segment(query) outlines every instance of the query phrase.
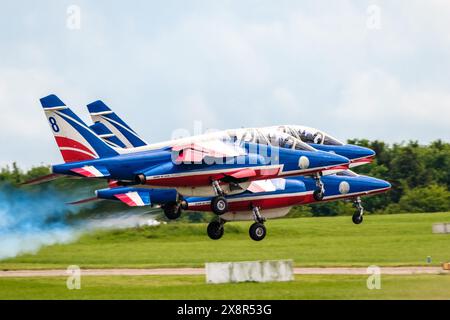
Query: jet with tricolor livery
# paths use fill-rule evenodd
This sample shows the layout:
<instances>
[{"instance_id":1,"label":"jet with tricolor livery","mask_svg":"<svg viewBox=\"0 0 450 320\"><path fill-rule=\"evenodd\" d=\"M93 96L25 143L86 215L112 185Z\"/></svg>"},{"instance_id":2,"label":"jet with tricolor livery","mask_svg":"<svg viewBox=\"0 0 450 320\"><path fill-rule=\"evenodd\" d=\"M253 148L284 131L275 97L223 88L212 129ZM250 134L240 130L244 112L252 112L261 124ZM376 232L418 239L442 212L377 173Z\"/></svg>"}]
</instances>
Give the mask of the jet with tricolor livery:
<instances>
[{"instance_id":1,"label":"jet with tricolor livery","mask_svg":"<svg viewBox=\"0 0 450 320\"><path fill-rule=\"evenodd\" d=\"M255 222L249 227L249 236L256 241L262 240L266 234L266 229L264 222L268 219L283 217L288 213L292 206L309 204L317 202L313 195L315 188L315 181L310 177L299 177L281 178L253 181L247 189L242 193L226 196L229 206L229 211L208 224L207 233L210 238L216 240L221 238L224 233L224 224L229 221L247 220ZM351 220L356 224L360 224L363 220L363 208L360 197L381 193L387 191L392 187L388 182L367 176L358 175L348 169L333 175L323 177L323 182L325 186L325 193L322 201L333 201L346 199L352 200L357 210ZM120 187L97 190L96 197L87 200L119 200L130 206L140 206L151 205L150 199L156 204L162 204L175 203L177 196L176 189L148 189L136 187ZM200 212L207 212L211 211L210 205L211 197L187 197L183 199L182 207L186 210Z\"/></svg>"},{"instance_id":2,"label":"jet with tricolor livery","mask_svg":"<svg viewBox=\"0 0 450 320\"><path fill-rule=\"evenodd\" d=\"M219 215L228 212L228 203L225 196L245 191L252 181L302 175L315 175L324 170L331 170L336 167L342 168L348 166L349 162L347 158L326 152L318 151L300 141L296 141L295 148L289 149L266 144L247 142L243 144L235 144L229 137L222 134L192 137L148 145L142 140L144 146L129 148L114 147L114 141L105 142L115 136L123 143L122 137L105 124L102 128L88 126L76 115L55 95L50 95L40 100L50 126L65 163L52 166L53 175L32 181L34 183L55 178L59 176L73 176L114 180L118 186L140 185L149 188L175 188L178 196L177 202L179 206L183 197L194 196L211 196L211 210ZM320 200L324 191L319 184L315 191L316 198ZM103 139L93 130L103 130Z\"/></svg>"},{"instance_id":3,"label":"jet with tricolor livery","mask_svg":"<svg viewBox=\"0 0 450 320\"><path fill-rule=\"evenodd\" d=\"M241 139L249 142L258 143L263 143L269 137L274 135L274 132L282 132L296 140L300 140L317 150L331 152L345 157L350 160L350 168L370 163L375 156L375 152L369 148L345 143L325 132L321 130L305 126L297 125L282 125L278 126L255 128L228 129L221 132L225 134L239 134ZM102 101L99 100L87 105L93 123L105 125L122 142L123 147L128 148L141 147L148 145L138 134ZM293 145L292 141L285 139L284 145L289 146Z\"/></svg>"}]
</instances>

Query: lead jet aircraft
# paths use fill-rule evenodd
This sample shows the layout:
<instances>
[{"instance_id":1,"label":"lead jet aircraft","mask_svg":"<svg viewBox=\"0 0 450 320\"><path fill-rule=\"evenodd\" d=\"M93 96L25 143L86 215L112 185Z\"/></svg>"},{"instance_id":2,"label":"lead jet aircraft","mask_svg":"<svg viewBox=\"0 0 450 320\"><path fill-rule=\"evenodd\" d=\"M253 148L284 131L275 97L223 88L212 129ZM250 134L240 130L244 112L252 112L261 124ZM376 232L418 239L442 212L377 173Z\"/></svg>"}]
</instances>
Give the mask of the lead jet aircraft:
<instances>
[{"instance_id":1,"label":"lead jet aircraft","mask_svg":"<svg viewBox=\"0 0 450 320\"><path fill-rule=\"evenodd\" d=\"M55 178L55 175L61 175L116 180L117 185L143 185L151 187L160 187L175 188L180 196L176 203L181 204L182 197L201 195L211 196L211 210L218 215L226 213L228 209L227 195L245 191L252 181L291 176L315 174L323 170L328 170L338 166L346 166L350 163L347 158L326 152L318 151L300 142L294 150L259 144L249 143L239 146L228 141L221 141L218 136L207 135L200 137L181 139L128 149L114 147L101 138L77 116L55 95L50 95L40 100L65 163L52 166L52 176L33 181L34 183ZM323 195L323 188L317 188L314 192L319 200Z\"/></svg>"},{"instance_id":2,"label":"lead jet aircraft","mask_svg":"<svg viewBox=\"0 0 450 320\"><path fill-rule=\"evenodd\" d=\"M245 192L237 194L226 196L229 203L229 211L210 223L207 229L208 236L212 239L220 239L224 233L223 225L228 221L249 220L255 220L249 230L250 237L256 241L262 240L266 234L265 222L266 218L276 218L285 216L293 205L303 205L317 202L314 197L315 183L311 177L301 177L280 178L265 180L253 181ZM367 176L358 175L352 171L348 170L322 178L326 189L323 201L333 201L345 199L352 199L357 210L351 220L356 224L360 224L363 220L363 208L360 197L388 191L392 187L388 182ZM97 190L95 199L119 200L130 206L142 206L174 202L176 198L176 191L172 189L150 189L135 187L120 187ZM195 211L211 211L210 205L211 197L185 197L183 206L186 210Z\"/></svg>"}]
</instances>

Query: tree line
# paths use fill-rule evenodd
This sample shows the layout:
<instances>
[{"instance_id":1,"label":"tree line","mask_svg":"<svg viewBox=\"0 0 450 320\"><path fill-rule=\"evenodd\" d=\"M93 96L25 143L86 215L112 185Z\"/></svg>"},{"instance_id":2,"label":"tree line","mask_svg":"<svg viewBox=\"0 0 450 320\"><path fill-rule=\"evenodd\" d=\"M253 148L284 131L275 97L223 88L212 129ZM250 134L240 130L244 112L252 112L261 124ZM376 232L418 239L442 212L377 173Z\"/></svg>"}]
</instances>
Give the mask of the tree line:
<instances>
[{"instance_id":1,"label":"tree line","mask_svg":"<svg viewBox=\"0 0 450 320\"><path fill-rule=\"evenodd\" d=\"M387 180L392 184L392 190L386 193L362 199L367 213L436 212L450 211L450 144L441 140L434 141L426 145L422 145L415 141L404 143L389 144L377 140L371 141L364 139L348 140L349 143L371 148L377 153L373 163L355 168L354 172ZM289 216L347 215L354 212L351 202L338 201L334 202L294 207ZM50 173L50 166L37 166L27 170L21 170L15 162L10 166L6 166L0 170L0 183L8 183L16 186L25 181ZM86 183L84 179L77 182L72 180L66 192L71 193L78 183L81 187L86 188ZM58 185L58 190L65 192L64 187L69 183L62 180L53 183ZM98 186L98 182L92 182L93 188ZM196 220L201 220L198 215L194 215ZM42 188L46 187L38 186L33 188ZM96 210L93 206L90 210Z\"/></svg>"}]
</instances>

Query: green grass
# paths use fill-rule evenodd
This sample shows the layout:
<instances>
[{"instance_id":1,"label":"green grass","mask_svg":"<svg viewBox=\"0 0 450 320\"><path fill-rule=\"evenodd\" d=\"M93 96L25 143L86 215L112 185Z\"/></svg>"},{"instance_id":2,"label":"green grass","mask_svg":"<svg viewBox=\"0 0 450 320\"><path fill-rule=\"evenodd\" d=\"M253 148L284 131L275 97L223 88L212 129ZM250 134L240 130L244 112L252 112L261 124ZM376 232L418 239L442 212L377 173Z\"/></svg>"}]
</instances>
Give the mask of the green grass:
<instances>
[{"instance_id":1,"label":"green grass","mask_svg":"<svg viewBox=\"0 0 450 320\"><path fill-rule=\"evenodd\" d=\"M122 268L203 266L205 262L280 259L293 259L296 266L366 266L371 265L388 266L425 265L427 256L431 256L434 266L450 259L450 235L431 233L432 224L438 222L450 222L450 213L427 214L375 215L366 216L363 225L353 225L349 217L306 218L271 220L266 223L268 230L267 238L260 242L255 242L249 239L248 232L249 222L225 224L225 236L219 241L210 240L206 235L206 224L194 224L172 223L156 227L111 231L105 231L84 235L76 243L45 247L36 254L29 254L6 260L0 261L0 269L23 269L66 268L70 265L78 265L82 268Z\"/></svg>"},{"instance_id":2,"label":"green grass","mask_svg":"<svg viewBox=\"0 0 450 320\"><path fill-rule=\"evenodd\" d=\"M67 290L66 285L66 278L0 278L0 299L174 299L178 300L189 299L223 299L227 300L236 299L450 299L450 276L442 275L396 276L381 276L381 290L368 290L366 284L367 276L327 276L309 275L296 277L295 281L282 283L245 283L212 285L205 283L204 277L198 276L141 276L137 277L123 276L102 277L92 276L81 277L81 290Z\"/></svg>"}]
</instances>

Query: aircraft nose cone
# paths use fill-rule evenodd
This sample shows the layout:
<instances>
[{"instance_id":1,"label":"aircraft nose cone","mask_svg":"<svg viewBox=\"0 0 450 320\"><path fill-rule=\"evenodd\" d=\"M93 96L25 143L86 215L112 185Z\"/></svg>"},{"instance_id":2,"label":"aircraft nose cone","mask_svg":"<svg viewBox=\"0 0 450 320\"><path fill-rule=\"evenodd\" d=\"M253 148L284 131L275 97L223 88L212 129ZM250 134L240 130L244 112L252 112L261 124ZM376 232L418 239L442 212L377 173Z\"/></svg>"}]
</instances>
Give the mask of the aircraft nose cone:
<instances>
[{"instance_id":1,"label":"aircraft nose cone","mask_svg":"<svg viewBox=\"0 0 450 320\"><path fill-rule=\"evenodd\" d=\"M391 184L388 182L387 181L371 177L367 177L369 180L370 188L373 190L389 189L391 188Z\"/></svg>"},{"instance_id":2,"label":"aircraft nose cone","mask_svg":"<svg viewBox=\"0 0 450 320\"><path fill-rule=\"evenodd\" d=\"M325 152L319 151L321 157L323 162L323 166L327 166L328 167L333 166L344 165L348 165L350 161L349 160L349 159L343 156L328 152Z\"/></svg>"},{"instance_id":3,"label":"aircraft nose cone","mask_svg":"<svg viewBox=\"0 0 450 320\"><path fill-rule=\"evenodd\" d=\"M365 147L355 146L354 147L354 157L352 158L364 158L371 157L375 156L375 152L371 149Z\"/></svg>"},{"instance_id":4,"label":"aircraft nose cone","mask_svg":"<svg viewBox=\"0 0 450 320\"><path fill-rule=\"evenodd\" d=\"M378 180L377 183L379 189L389 189L391 188L391 184L388 182L380 179L376 179Z\"/></svg>"}]
</instances>

